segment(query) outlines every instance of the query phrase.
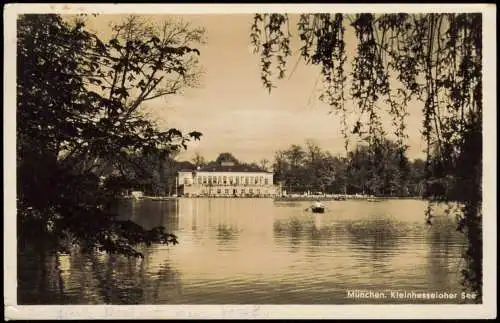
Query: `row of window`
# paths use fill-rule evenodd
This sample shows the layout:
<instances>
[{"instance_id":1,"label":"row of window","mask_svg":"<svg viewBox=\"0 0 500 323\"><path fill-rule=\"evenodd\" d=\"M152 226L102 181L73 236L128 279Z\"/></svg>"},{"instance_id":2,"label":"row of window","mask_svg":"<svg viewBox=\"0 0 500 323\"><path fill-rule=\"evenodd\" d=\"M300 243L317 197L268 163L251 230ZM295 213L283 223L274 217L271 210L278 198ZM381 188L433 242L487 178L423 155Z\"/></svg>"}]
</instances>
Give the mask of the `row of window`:
<instances>
[{"instance_id":1,"label":"row of window","mask_svg":"<svg viewBox=\"0 0 500 323\"><path fill-rule=\"evenodd\" d=\"M237 185L241 184L252 185L252 184L269 185L269 178L262 176L221 176L209 175L207 176L197 176L197 180L198 184L214 184L231 185L235 184Z\"/></svg>"},{"instance_id":2,"label":"row of window","mask_svg":"<svg viewBox=\"0 0 500 323\"><path fill-rule=\"evenodd\" d=\"M250 194L255 194L253 193L259 194L264 193L262 194L267 194L270 193L266 190L262 191L260 189L256 189L255 191L251 188L247 190L243 189L241 189L238 193L237 190L227 189L222 190L220 188L216 190L217 195L218 194L222 194L223 193L227 195L232 194L236 194L240 193L241 194L245 194L249 193ZM214 192L209 192L205 190L204 190L201 192L205 194L209 193L213 193Z\"/></svg>"}]
</instances>

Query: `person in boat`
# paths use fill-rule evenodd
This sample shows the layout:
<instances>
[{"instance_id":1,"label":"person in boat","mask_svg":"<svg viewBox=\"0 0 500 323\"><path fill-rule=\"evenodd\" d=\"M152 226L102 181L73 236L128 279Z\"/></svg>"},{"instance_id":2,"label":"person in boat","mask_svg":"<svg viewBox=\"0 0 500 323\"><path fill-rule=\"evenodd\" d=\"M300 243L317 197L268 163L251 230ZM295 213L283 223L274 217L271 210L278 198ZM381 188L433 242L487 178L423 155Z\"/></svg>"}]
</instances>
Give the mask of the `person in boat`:
<instances>
[{"instance_id":1,"label":"person in boat","mask_svg":"<svg viewBox=\"0 0 500 323\"><path fill-rule=\"evenodd\" d=\"M316 201L310 206L305 209L305 211L310 210L314 211L315 210L324 209L325 207L319 200L317 201Z\"/></svg>"},{"instance_id":2,"label":"person in boat","mask_svg":"<svg viewBox=\"0 0 500 323\"><path fill-rule=\"evenodd\" d=\"M317 201L313 203L312 207L315 208L322 208L324 207L320 201Z\"/></svg>"}]
</instances>

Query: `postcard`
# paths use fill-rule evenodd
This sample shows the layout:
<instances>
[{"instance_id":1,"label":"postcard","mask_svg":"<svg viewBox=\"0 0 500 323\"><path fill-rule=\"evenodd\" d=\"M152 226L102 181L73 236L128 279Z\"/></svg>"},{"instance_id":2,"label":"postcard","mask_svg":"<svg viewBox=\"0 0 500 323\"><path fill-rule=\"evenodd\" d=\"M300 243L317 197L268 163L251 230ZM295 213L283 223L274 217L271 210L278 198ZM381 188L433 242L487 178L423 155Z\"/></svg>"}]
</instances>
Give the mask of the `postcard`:
<instances>
[{"instance_id":1,"label":"postcard","mask_svg":"<svg viewBox=\"0 0 500 323\"><path fill-rule=\"evenodd\" d=\"M4 13L4 260L5 319L304 318L496 318L496 42L496 13L494 4L313 4L139 4L7 4Z\"/></svg>"}]
</instances>

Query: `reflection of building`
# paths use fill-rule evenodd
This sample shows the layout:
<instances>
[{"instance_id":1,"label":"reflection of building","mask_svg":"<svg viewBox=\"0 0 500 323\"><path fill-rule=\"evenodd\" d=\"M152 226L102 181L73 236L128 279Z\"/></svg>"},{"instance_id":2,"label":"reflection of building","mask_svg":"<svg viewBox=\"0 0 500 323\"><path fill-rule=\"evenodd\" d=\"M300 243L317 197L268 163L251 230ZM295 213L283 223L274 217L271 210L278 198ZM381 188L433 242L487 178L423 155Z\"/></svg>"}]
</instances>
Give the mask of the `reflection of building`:
<instances>
[{"instance_id":1,"label":"reflection of building","mask_svg":"<svg viewBox=\"0 0 500 323\"><path fill-rule=\"evenodd\" d=\"M232 162L222 162L219 164L206 166L193 171L179 171L178 176L179 194L186 196L207 196L264 197L271 197L277 195L277 189L273 183L273 173L264 171L252 166L236 164Z\"/></svg>"}]
</instances>

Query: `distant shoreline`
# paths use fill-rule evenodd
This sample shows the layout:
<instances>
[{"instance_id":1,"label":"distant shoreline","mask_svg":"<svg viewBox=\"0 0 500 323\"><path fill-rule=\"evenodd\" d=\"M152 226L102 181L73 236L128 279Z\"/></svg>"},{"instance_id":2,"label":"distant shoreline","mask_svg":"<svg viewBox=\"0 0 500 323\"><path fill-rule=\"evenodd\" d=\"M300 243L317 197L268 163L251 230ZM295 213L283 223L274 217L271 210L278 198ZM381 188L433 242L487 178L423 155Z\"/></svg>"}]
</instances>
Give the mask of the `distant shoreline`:
<instances>
[{"instance_id":1,"label":"distant shoreline","mask_svg":"<svg viewBox=\"0 0 500 323\"><path fill-rule=\"evenodd\" d=\"M178 198L179 197L171 196L140 196L136 197L132 196L123 196L120 198L124 199L128 199L143 200L174 200Z\"/></svg>"},{"instance_id":2,"label":"distant shoreline","mask_svg":"<svg viewBox=\"0 0 500 323\"><path fill-rule=\"evenodd\" d=\"M411 200L422 200L423 198L416 196L401 197L393 196L380 196L356 195L340 195L336 196L303 196L293 197L289 196L281 197L276 197L274 201L311 201L315 200L326 201L332 201L353 200L371 200L369 201L378 200L400 199Z\"/></svg>"},{"instance_id":3,"label":"distant shoreline","mask_svg":"<svg viewBox=\"0 0 500 323\"><path fill-rule=\"evenodd\" d=\"M125 199L146 200L160 201L165 200L175 200L180 198L187 199L210 198L220 198L243 199L253 198L268 199L272 199L277 202L302 201L333 201L356 200L372 201L387 200L392 200L396 199L401 200L423 200L423 198L410 196L406 197L388 196L377 196L377 197L365 195L337 195L335 196L284 196L280 197L264 196L188 196L143 196L139 197L127 196L121 198Z\"/></svg>"}]
</instances>

